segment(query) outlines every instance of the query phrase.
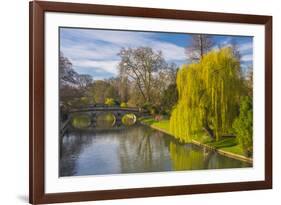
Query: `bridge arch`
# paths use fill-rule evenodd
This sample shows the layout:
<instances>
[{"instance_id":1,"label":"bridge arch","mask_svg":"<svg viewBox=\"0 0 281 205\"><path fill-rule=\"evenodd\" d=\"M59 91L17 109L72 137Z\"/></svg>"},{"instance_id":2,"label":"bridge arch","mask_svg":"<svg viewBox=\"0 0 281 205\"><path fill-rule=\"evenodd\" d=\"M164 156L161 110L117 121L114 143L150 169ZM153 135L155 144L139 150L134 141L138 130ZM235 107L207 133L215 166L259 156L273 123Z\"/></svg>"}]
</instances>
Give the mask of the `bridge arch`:
<instances>
[{"instance_id":1,"label":"bridge arch","mask_svg":"<svg viewBox=\"0 0 281 205\"><path fill-rule=\"evenodd\" d=\"M122 123L125 125L133 125L135 124L137 120L137 116L133 113L127 113L123 115L122 118Z\"/></svg>"},{"instance_id":2,"label":"bridge arch","mask_svg":"<svg viewBox=\"0 0 281 205\"><path fill-rule=\"evenodd\" d=\"M138 121L136 120L141 116L146 114L147 112L138 108L130 108L112 107L106 106L102 107L98 107L90 106L91 107L75 108L68 111L68 115L69 121L72 121L73 116L82 115L88 116L91 120L91 127L96 127L97 125L97 118L101 115L108 113L110 113L114 115L115 121L113 125L118 126L122 125L122 118L127 115L130 114L134 116L134 121Z\"/></svg>"},{"instance_id":3,"label":"bridge arch","mask_svg":"<svg viewBox=\"0 0 281 205\"><path fill-rule=\"evenodd\" d=\"M88 113L76 113L74 114L69 117L69 121L71 125L72 126L76 128L87 128L91 126L92 124L92 116Z\"/></svg>"},{"instance_id":4,"label":"bridge arch","mask_svg":"<svg viewBox=\"0 0 281 205\"><path fill-rule=\"evenodd\" d=\"M93 115L91 116L95 115L94 119L92 116L92 123L93 121L94 123L96 120L96 124L92 124L92 127L100 126L98 124L101 122L106 125L107 123L110 126L114 126L116 122L116 115L115 117L114 113L110 112L99 112L92 114Z\"/></svg>"}]
</instances>

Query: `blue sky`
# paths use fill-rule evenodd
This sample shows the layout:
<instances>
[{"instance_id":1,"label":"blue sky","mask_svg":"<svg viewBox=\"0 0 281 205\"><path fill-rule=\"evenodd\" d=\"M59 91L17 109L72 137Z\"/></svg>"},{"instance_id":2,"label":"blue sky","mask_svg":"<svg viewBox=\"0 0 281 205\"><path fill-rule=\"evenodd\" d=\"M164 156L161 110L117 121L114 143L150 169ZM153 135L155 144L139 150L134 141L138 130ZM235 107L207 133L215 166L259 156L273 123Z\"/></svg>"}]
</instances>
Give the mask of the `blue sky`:
<instances>
[{"instance_id":1,"label":"blue sky","mask_svg":"<svg viewBox=\"0 0 281 205\"><path fill-rule=\"evenodd\" d=\"M119 56L117 54L122 47L127 48L134 48L142 46L148 46L157 51L162 51L164 57L167 62L172 63L172 62L180 66L181 64L188 63L187 56L184 48L191 44L191 34L174 33L152 32L121 31L73 28L60 28L60 51L72 62L74 70L81 74L88 74L92 76L94 80L115 77L118 73L117 67L120 60ZM246 68L252 64L253 54L253 41L252 37L231 36L219 35L211 35L215 44L214 49L228 45L232 42L236 43L241 55L241 63L243 68Z\"/></svg>"}]
</instances>

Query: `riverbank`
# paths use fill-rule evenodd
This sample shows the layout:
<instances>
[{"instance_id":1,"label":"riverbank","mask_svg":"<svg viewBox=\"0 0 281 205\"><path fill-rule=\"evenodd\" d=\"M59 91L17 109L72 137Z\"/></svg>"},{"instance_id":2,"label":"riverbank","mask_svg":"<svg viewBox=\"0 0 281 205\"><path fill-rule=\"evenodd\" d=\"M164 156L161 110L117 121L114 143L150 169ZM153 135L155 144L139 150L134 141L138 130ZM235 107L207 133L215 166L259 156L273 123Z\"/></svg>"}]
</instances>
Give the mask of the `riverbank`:
<instances>
[{"instance_id":1,"label":"riverbank","mask_svg":"<svg viewBox=\"0 0 281 205\"><path fill-rule=\"evenodd\" d=\"M253 159L245 156L242 148L236 142L235 138L226 138L217 142L211 142L209 137L207 136L203 136L203 135L200 137L196 137L190 142L198 146L200 146L217 152L222 155L239 160L247 162L252 164L253 163ZM169 121L168 119L164 119L157 121L152 118L145 118L140 120L141 123L151 127L152 128L158 130L172 136L174 135L169 131Z\"/></svg>"}]
</instances>

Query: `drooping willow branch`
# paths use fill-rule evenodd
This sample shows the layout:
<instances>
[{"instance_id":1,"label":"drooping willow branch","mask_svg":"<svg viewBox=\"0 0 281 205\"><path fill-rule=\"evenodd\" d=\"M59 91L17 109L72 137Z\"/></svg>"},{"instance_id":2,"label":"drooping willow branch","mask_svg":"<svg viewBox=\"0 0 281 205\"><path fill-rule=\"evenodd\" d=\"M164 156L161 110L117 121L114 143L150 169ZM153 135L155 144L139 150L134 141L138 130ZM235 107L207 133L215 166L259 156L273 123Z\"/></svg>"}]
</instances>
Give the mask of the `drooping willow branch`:
<instances>
[{"instance_id":1,"label":"drooping willow branch","mask_svg":"<svg viewBox=\"0 0 281 205\"><path fill-rule=\"evenodd\" d=\"M170 130L179 139L187 142L191 140L191 136L195 135L203 129L213 138L217 140L224 134L229 132L232 127L233 121L238 116L239 101L245 92L244 85L240 76L240 64L230 48L222 48L221 50L209 52L197 63L182 66L177 75L177 87L179 95L179 99L172 112L170 120Z\"/></svg>"}]
</instances>

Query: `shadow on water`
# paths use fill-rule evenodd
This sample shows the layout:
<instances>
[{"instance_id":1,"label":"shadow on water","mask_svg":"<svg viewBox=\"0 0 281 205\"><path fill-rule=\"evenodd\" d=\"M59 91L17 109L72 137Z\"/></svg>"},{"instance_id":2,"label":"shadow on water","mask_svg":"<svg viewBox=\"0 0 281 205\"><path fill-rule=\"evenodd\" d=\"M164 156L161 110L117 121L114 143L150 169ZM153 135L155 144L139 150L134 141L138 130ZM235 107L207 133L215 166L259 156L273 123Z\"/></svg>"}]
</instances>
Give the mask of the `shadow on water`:
<instances>
[{"instance_id":1,"label":"shadow on water","mask_svg":"<svg viewBox=\"0 0 281 205\"><path fill-rule=\"evenodd\" d=\"M92 128L80 130L72 128L65 135L60 138L60 176L94 175L150 172L173 171L209 169L234 168L248 167L252 165L220 155L214 152L207 151L200 147L190 144L183 144L179 142L172 137L164 133L155 130L143 125L137 124L129 127L123 125L104 128Z\"/></svg>"}]
</instances>

